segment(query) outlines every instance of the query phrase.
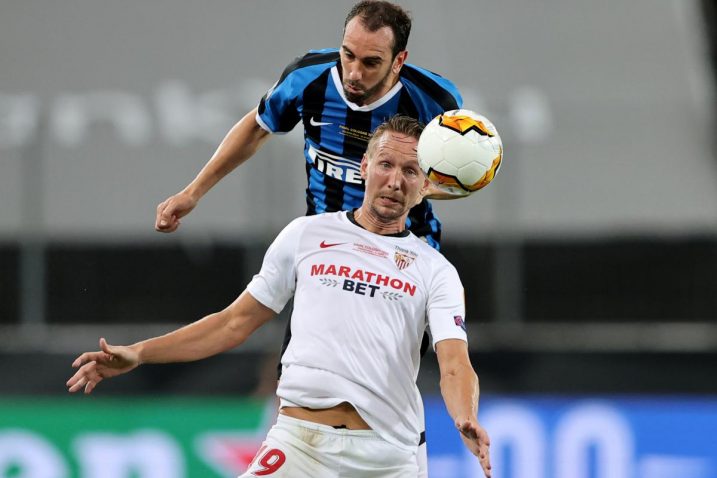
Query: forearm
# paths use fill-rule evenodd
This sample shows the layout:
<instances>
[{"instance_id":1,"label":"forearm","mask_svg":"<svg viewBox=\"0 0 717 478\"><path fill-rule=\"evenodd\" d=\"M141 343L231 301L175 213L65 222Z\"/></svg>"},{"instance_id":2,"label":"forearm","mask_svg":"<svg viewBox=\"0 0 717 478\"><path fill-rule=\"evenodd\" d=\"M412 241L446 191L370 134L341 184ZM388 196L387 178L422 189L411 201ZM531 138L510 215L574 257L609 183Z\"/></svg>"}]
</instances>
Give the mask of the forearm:
<instances>
[{"instance_id":1,"label":"forearm","mask_svg":"<svg viewBox=\"0 0 717 478\"><path fill-rule=\"evenodd\" d=\"M468 196L469 192L450 192L440 188L432 183L429 183L428 188L423 197L428 199L441 200L445 200L460 199Z\"/></svg>"},{"instance_id":2,"label":"forearm","mask_svg":"<svg viewBox=\"0 0 717 478\"><path fill-rule=\"evenodd\" d=\"M130 346L137 351L141 363L159 363L186 362L198 360L218 354L237 346L244 342L257 326L250 326L250 321L242 320L233 313L234 304L219 312L211 314L199 320L165 335L149 339Z\"/></svg>"},{"instance_id":3,"label":"forearm","mask_svg":"<svg viewBox=\"0 0 717 478\"><path fill-rule=\"evenodd\" d=\"M479 386L478 378L470 364L456 366L455 368L442 374L440 385L442 395L448 411L453 420L466 419L470 418L475 420L478 412Z\"/></svg>"},{"instance_id":4,"label":"forearm","mask_svg":"<svg viewBox=\"0 0 717 478\"><path fill-rule=\"evenodd\" d=\"M262 129L255 120L256 108L244 116L239 122L235 124L222 141L212 157L200 171L191 183L185 188L186 192L198 200L217 183L237 167L253 156L269 136L269 133Z\"/></svg>"},{"instance_id":5,"label":"forearm","mask_svg":"<svg viewBox=\"0 0 717 478\"><path fill-rule=\"evenodd\" d=\"M436 343L436 349L441 375L441 390L446 407L456 426L464 443L471 452L480 459L481 466L486 476L490 478L491 472L489 453L490 440L487 433L477 422L479 391L478 378L470 362L468 354L467 344L463 341L455 339L448 339Z\"/></svg>"}]
</instances>

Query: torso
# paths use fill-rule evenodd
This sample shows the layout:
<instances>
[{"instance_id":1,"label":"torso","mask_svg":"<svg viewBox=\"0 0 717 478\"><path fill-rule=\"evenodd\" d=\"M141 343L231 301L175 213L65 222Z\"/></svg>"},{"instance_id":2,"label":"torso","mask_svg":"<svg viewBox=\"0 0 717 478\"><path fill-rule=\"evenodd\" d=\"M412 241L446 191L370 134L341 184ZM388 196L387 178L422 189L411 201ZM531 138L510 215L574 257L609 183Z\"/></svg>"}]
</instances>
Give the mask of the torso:
<instances>
[{"instance_id":1,"label":"torso","mask_svg":"<svg viewBox=\"0 0 717 478\"><path fill-rule=\"evenodd\" d=\"M301 121L305 132L305 144L304 153L308 183L306 200L308 215L354 209L361 205L365 186L359 172L359 166L370 136L377 126L395 114L406 114L426 123L442 111L458 108L462 101L456 88L447 80L412 65L405 65L399 77L399 82L380 99L370 104L361 106L352 103L345 98L341 83L337 50L321 50L304 56L288 67L277 84L261 101L258 116L264 127L272 132L285 132ZM440 224L433 214L429 202L425 202L410 213L407 227L420 237L426 237L430 245L437 248L440 240Z\"/></svg>"},{"instance_id":2,"label":"torso","mask_svg":"<svg viewBox=\"0 0 717 478\"><path fill-rule=\"evenodd\" d=\"M301 414L306 419L332 425L363 426L361 422L333 423L338 418L353 419L353 411L342 407L339 416L334 408L344 402L350 403L368 426L398 443L417 445L420 433L420 395L415 383L418 373L422 337L428 325L437 338L464 338L465 334L454 318L464 314L462 288L455 269L438 253L413 235L382 236L371 233L352 223L344 212L297 219L282 232L270 249L261 272L247 288L255 298L275 310L293 295L294 305L291 321L292 340L282 358L283 371L277 392L283 407L297 407L287 413ZM292 276L278 273L290 268Z\"/></svg>"},{"instance_id":3,"label":"torso","mask_svg":"<svg viewBox=\"0 0 717 478\"><path fill-rule=\"evenodd\" d=\"M295 418L338 428L345 428L355 430L367 430L371 428L352 405L347 402L343 402L335 406L324 409L312 409L305 407L285 407L281 408L280 413Z\"/></svg>"}]
</instances>

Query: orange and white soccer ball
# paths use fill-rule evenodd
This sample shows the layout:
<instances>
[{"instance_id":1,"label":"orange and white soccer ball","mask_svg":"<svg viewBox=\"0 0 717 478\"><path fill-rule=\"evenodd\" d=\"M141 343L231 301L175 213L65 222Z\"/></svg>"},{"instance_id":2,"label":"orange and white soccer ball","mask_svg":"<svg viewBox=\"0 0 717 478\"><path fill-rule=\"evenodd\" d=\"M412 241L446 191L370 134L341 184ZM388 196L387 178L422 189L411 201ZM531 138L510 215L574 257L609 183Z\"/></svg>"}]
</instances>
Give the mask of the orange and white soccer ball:
<instances>
[{"instance_id":1,"label":"orange and white soccer ball","mask_svg":"<svg viewBox=\"0 0 717 478\"><path fill-rule=\"evenodd\" d=\"M503 147L501 139L493 123L484 116L468 109L460 109L445 112L437 116L426 126L419 139L417 152L419 165L434 185L452 194L467 195L479 190L488 185L499 171L503 156Z\"/></svg>"}]
</instances>

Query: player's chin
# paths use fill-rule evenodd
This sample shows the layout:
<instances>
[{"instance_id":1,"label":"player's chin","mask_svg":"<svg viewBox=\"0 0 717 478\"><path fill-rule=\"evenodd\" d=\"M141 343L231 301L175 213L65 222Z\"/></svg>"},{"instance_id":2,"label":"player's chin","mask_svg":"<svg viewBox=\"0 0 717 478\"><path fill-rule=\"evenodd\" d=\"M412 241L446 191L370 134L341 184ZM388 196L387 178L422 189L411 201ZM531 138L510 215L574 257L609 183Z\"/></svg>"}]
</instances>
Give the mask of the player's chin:
<instances>
[{"instance_id":1,"label":"player's chin","mask_svg":"<svg viewBox=\"0 0 717 478\"><path fill-rule=\"evenodd\" d=\"M387 213L391 213L397 217L403 214L407 210L406 203L402 200L386 197L379 197L377 201L377 205L379 209Z\"/></svg>"},{"instance_id":2,"label":"player's chin","mask_svg":"<svg viewBox=\"0 0 717 478\"><path fill-rule=\"evenodd\" d=\"M348 100L354 103L360 103L365 99L366 95L366 91L362 89L344 85L344 94Z\"/></svg>"},{"instance_id":3,"label":"player's chin","mask_svg":"<svg viewBox=\"0 0 717 478\"><path fill-rule=\"evenodd\" d=\"M397 204L389 201L385 201L381 199L378 199L371 204L371 209L382 217L400 215L400 211L402 208Z\"/></svg>"}]
</instances>

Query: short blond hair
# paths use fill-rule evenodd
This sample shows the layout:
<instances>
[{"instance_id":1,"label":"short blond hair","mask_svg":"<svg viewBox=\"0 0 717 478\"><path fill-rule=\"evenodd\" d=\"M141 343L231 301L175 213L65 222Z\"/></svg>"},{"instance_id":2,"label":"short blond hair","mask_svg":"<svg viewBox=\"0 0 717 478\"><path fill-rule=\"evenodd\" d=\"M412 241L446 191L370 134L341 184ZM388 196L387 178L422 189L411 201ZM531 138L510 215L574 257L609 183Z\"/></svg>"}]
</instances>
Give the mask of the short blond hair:
<instances>
[{"instance_id":1,"label":"short blond hair","mask_svg":"<svg viewBox=\"0 0 717 478\"><path fill-rule=\"evenodd\" d=\"M404 115L395 115L378 126L374 131L372 136L369 141L366 152L367 156L371 157L376 144L385 133L389 132L393 132L412 137L418 140L424 128L423 124L414 118Z\"/></svg>"}]
</instances>

